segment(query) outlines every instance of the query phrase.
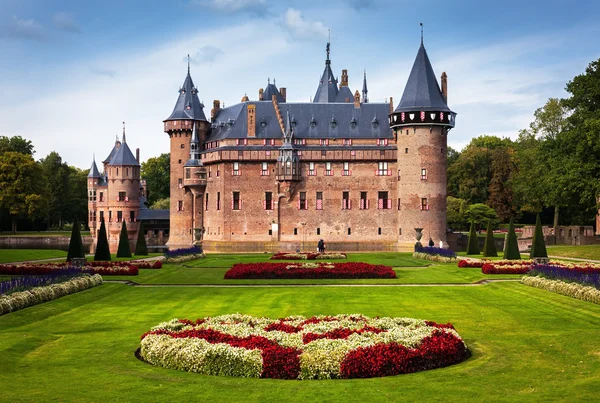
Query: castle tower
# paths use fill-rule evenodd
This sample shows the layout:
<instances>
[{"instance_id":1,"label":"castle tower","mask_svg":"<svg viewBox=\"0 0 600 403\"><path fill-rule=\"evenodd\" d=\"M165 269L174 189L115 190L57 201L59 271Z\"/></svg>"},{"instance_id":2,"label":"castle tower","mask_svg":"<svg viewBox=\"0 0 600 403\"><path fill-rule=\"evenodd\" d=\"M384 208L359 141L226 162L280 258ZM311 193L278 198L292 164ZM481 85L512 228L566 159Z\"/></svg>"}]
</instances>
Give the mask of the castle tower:
<instances>
[{"instance_id":1,"label":"castle tower","mask_svg":"<svg viewBox=\"0 0 600 403\"><path fill-rule=\"evenodd\" d=\"M87 178L88 200L88 222L90 230L90 233L95 240L98 227L97 224L97 209L98 187L101 176L98 169L94 158Z\"/></svg>"},{"instance_id":2,"label":"castle tower","mask_svg":"<svg viewBox=\"0 0 600 403\"><path fill-rule=\"evenodd\" d=\"M416 228L422 228L423 245L431 238L438 247L440 240L446 245L447 142L448 131L454 127L456 114L448 108L445 97L440 88L422 41L419 49L399 105L390 115L390 126L395 132L397 139L397 195L399 202L398 218L399 234L399 247L415 243Z\"/></svg>"},{"instance_id":3,"label":"castle tower","mask_svg":"<svg viewBox=\"0 0 600 403\"><path fill-rule=\"evenodd\" d=\"M191 206L192 211L190 212L192 233L191 242L195 244L200 242L203 236L204 231L203 216L203 199L206 188L207 180L207 172L200 158L200 154L199 125L194 124L193 132L190 143L190 159L184 164L184 187L192 193L193 202Z\"/></svg>"},{"instance_id":4,"label":"castle tower","mask_svg":"<svg viewBox=\"0 0 600 403\"><path fill-rule=\"evenodd\" d=\"M107 226L107 230L110 252L116 252L118 248L119 238L120 233L123 222L127 222L128 237L131 243L137 233L138 226L137 221L140 205L140 163L134 156L126 141L125 126L123 126L123 136L120 146L115 151L109 163L107 164L105 173L107 182L106 207L108 218L104 217Z\"/></svg>"},{"instance_id":5,"label":"castle tower","mask_svg":"<svg viewBox=\"0 0 600 403\"><path fill-rule=\"evenodd\" d=\"M203 111L204 105L200 102L197 89L194 85L190 73L190 67L188 62L188 72L183 84L179 91L179 95L172 113L164 122L164 131L170 136L170 223L169 240L167 244L170 249L174 249L192 246L193 242L194 217L193 212L199 210L192 207L192 203L198 203L190 188L184 186L184 165L190 158L190 142L195 127L197 131L198 147L202 147L208 133L210 125Z\"/></svg>"},{"instance_id":6,"label":"castle tower","mask_svg":"<svg viewBox=\"0 0 600 403\"><path fill-rule=\"evenodd\" d=\"M294 134L289 109L288 107L286 118L285 131L283 134L283 143L279 150L279 155L277 161L277 173L276 178L279 183L283 184L286 191L289 195L293 182L297 182L301 180L301 176L300 163L297 150L293 143L293 138Z\"/></svg>"}]
</instances>

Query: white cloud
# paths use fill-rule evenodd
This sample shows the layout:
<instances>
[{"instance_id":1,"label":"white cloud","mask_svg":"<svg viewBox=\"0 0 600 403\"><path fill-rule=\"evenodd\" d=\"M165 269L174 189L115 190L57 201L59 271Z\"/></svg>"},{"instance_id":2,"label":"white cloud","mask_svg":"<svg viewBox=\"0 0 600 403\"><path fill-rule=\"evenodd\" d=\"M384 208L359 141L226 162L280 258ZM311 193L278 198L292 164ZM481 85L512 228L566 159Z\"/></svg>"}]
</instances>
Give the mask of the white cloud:
<instances>
[{"instance_id":1,"label":"white cloud","mask_svg":"<svg viewBox=\"0 0 600 403\"><path fill-rule=\"evenodd\" d=\"M297 39L302 39L325 38L328 36L328 30L322 22L318 21L310 21L306 19L298 9L288 8L283 17L283 26L289 33L293 37Z\"/></svg>"},{"instance_id":2,"label":"white cloud","mask_svg":"<svg viewBox=\"0 0 600 403\"><path fill-rule=\"evenodd\" d=\"M53 23L55 27L61 30L74 33L81 33L81 28L74 19L73 16L65 12L56 12L53 17Z\"/></svg>"},{"instance_id":3,"label":"white cloud","mask_svg":"<svg viewBox=\"0 0 600 403\"><path fill-rule=\"evenodd\" d=\"M103 68L97 67L90 67L90 71L94 74L96 75L110 77L110 78L114 78L116 74L116 71L112 69Z\"/></svg>"},{"instance_id":4,"label":"white cloud","mask_svg":"<svg viewBox=\"0 0 600 403\"><path fill-rule=\"evenodd\" d=\"M267 10L267 4L266 0L195 0L191 3L210 8L216 11L228 13L245 11L259 13Z\"/></svg>"},{"instance_id":5,"label":"white cloud","mask_svg":"<svg viewBox=\"0 0 600 403\"><path fill-rule=\"evenodd\" d=\"M195 64L207 63L210 64L214 63L216 60L224 54L223 50L217 47L209 45L201 47L196 53L191 56L190 61Z\"/></svg>"},{"instance_id":6,"label":"white cloud","mask_svg":"<svg viewBox=\"0 0 600 403\"><path fill-rule=\"evenodd\" d=\"M21 19L15 16L13 16L11 21L7 24L1 27L0 28L0 37L4 37L12 39L21 39L42 41L46 39L44 30L40 24L33 19Z\"/></svg>"}]
</instances>

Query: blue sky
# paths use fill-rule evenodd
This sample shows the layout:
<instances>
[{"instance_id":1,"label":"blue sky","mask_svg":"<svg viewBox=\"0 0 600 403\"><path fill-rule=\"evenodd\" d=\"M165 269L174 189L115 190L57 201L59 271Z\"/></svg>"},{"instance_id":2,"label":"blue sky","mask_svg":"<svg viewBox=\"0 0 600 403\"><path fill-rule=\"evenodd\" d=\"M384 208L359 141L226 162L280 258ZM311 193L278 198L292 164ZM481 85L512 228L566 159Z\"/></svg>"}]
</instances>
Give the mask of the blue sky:
<instances>
[{"instance_id":1,"label":"blue sky","mask_svg":"<svg viewBox=\"0 0 600 403\"><path fill-rule=\"evenodd\" d=\"M600 35L600 1L432 1L354 0L302 1L244 0L104 1L0 0L0 135L20 135L33 141L38 159L55 150L70 164L87 169L95 152L99 161L107 156L124 120L127 124L127 140L132 148L141 148L142 161L169 150L168 136L162 132L162 122L171 112L186 73L186 54L192 57L192 75L208 116L214 98L232 106L246 94L253 100L269 78L276 78L278 86L286 87L289 101L308 101L315 92L323 69L328 30L331 30L332 68L337 75L348 68L351 90L360 89L363 69L367 70L370 100L383 102L391 97L398 103L420 42L419 22L425 24L425 44L437 76L446 70L449 83L449 106L458 113L456 128L449 134L449 144L459 150L474 137L483 134L516 137L518 130L527 127L535 111L550 97L565 97L564 85L600 55L597 39Z\"/></svg>"}]
</instances>

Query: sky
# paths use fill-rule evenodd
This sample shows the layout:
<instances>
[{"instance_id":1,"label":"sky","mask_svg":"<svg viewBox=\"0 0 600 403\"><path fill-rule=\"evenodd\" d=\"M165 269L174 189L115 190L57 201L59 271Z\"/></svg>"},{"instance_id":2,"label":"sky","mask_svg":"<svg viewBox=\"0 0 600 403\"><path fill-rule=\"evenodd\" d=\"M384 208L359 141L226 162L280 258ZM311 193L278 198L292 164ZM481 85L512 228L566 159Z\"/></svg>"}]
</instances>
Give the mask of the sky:
<instances>
[{"instance_id":1,"label":"sky","mask_svg":"<svg viewBox=\"0 0 600 403\"><path fill-rule=\"evenodd\" d=\"M456 128L449 133L448 144L459 151L473 138L484 134L516 138L519 130L528 127L534 112L551 97L566 97L565 84L600 56L597 40L600 36L600 3L596 0L461 1L349 0L102 0L0 0L0 136L21 136L33 142L38 160L56 150L69 165L88 169L95 155L97 162L107 157L125 121L129 148L140 148L142 161L169 151L169 138L163 131L163 120L169 117L188 69L186 55L190 55L192 76L208 117L215 99L228 106L239 102L246 93L252 101L258 99L258 90L274 78L278 87L286 87L288 102L306 102L315 94L324 65L325 47L330 34L332 69L340 77L342 69L348 69L350 90L361 90L363 71L367 73L370 101L387 102L391 96L398 105L420 43L420 23L424 23L424 43L437 76L448 73L448 106L457 113Z\"/></svg>"}]
</instances>

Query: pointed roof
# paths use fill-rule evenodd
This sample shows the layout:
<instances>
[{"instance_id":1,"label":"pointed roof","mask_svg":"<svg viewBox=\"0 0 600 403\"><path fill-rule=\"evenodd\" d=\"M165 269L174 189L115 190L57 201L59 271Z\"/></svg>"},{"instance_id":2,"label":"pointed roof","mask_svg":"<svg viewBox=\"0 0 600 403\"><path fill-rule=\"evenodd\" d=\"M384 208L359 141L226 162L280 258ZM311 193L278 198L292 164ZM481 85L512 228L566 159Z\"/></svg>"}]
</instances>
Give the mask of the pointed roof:
<instances>
[{"instance_id":1,"label":"pointed roof","mask_svg":"<svg viewBox=\"0 0 600 403\"><path fill-rule=\"evenodd\" d=\"M116 151L116 152L110 161L109 165L114 166L140 166L139 162L136 159L125 141L121 143L121 145Z\"/></svg>"},{"instance_id":2,"label":"pointed roof","mask_svg":"<svg viewBox=\"0 0 600 403\"><path fill-rule=\"evenodd\" d=\"M331 62L329 58L330 48L330 43L328 42L326 47L327 55L324 72L323 73L318 87L313 100L313 103L326 103L335 102L339 91L338 88L337 81L332 71L331 66Z\"/></svg>"},{"instance_id":3,"label":"pointed roof","mask_svg":"<svg viewBox=\"0 0 600 403\"><path fill-rule=\"evenodd\" d=\"M340 87L339 91L335 100L335 102L342 103L352 103L354 99L354 97L352 91L346 86L342 86L344 87Z\"/></svg>"},{"instance_id":4,"label":"pointed roof","mask_svg":"<svg viewBox=\"0 0 600 403\"><path fill-rule=\"evenodd\" d=\"M368 102L368 98L367 94L368 94L367 84L366 73L366 69L364 72L363 83L362 94L363 98L363 102L366 103Z\"/></svg>"},{"instance_id":5,"label":"pointed roof","mask_svg":"<svg viewBox=\"0 0 600 403\"><path fill-rule=\"evenodd\" d=\"M189 63L188 65L188 72L183 84L179 91L179 96L172 113L166 120L196 120L207 121L206 117L203 111L204 106L200 101L198 95L198 91L193 82L190 73Z\"/></svg>"},{"instance_id":6,"label":"pointed roof","mask_svg":"<svg viewBox=\"0 0 600 403\"><path fill-rule=\"evenodd\" d=\"M394 112L425 111L430 111L451 112L443 96L423 43L422 42L419 49L400 102Z\"/></svg>"},{"instance_id":7,"label":"pointed roof","mask_svg":"<svg viewBox=\"0 0 600 403\"><path fill-rule=\"evenodd\" d=\"M114 145L113 148L108 156L101 162L104 164L108 163L111 161L119 147L121 146L121 143L118 138L118 134Z\"/></svg>"},{"instance_id":8,"label":"pointed roof","mask_svg":"<svg viewBox=\"0 0 600 403\"><path fill-rule=\"evenodd\" d=\"M100 178L101 176L99 172L94 157L93 162L88 175L88 178Z\"/></svg>"},{"instance_id":9,"label":"pointed roof","mask_svg":"<svg viewBox=\"0 0 600 403\"><path fill-rule=\"evenodd\" d=\"M195 122L192 132L192 136L190 142L190 158L183 167L200 166L204 166L200 158L200 141L198 131L198 126Z\"/></svg>"}]
</instances>

